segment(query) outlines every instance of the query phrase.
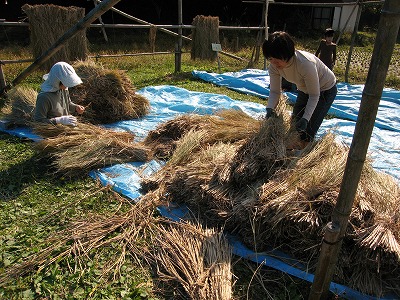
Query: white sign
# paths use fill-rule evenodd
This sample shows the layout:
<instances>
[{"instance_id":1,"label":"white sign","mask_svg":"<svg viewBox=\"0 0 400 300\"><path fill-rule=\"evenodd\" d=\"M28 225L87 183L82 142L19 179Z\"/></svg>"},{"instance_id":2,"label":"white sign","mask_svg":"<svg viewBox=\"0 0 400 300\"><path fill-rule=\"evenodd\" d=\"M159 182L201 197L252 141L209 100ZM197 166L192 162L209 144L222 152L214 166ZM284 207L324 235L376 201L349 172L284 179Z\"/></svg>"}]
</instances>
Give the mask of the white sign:
<instances>
[{"instance_id":1,"label":"white sign","mask_svg":"<svg viewBox=\"0 0 400 300\"><path fill-rule=\"evenodd\" d=\"M212 44L212 50L214 51L218 51L216 52L221 51L222 51L222 49L221 44L213 43Z\"/></svg>"}]
</instances>

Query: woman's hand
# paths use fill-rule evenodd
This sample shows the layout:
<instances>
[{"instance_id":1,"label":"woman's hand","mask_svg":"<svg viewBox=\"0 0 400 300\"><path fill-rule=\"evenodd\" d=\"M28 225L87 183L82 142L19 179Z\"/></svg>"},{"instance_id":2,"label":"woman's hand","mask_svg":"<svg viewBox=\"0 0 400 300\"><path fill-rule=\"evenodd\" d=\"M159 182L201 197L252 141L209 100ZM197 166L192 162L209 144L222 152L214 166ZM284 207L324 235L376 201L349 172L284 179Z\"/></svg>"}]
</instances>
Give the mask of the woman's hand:
<instances>
[{"instance_id":1,"label":"woman's hand","mask_svg":"<svg viewBox=\"0 0 400 300\"><path fill-rule=\"evenodd\" d=\"M76 108L76 112L79 114L81 114L85 111L85 107L81 105L77 105Z\"/></svg>"}]
</instances>

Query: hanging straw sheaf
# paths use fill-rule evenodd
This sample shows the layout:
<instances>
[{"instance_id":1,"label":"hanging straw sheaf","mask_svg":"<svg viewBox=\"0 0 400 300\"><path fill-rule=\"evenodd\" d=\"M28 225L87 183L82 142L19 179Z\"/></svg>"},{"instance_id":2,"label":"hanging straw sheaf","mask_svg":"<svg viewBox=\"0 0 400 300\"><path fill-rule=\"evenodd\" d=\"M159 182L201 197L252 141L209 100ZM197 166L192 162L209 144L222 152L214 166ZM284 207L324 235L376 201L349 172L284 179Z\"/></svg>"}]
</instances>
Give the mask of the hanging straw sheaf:
<instances>
[{"instance_id":1,"label":"hanging straw sheaf","mask_svg":"<svg viewBox=\"0 0 400 300\"><path fill-rule=\"evenodd\" d=\"M212 43L219 43L219 18L217 17L198 15L193 20L192 25L196 26L192 30L192 38L191 59L197 59L217 60L217 52L213 51L211 47Z\"/></svg>"},{"instance_id":2,"label":"hanging straw sheaf","mask_svg":"<svg viewBox=\"0 0 400 300\"><path fill-rule=\"evenodd\" d=\"M73 64L77 73L81 78L84 83L69 90L72 101L87 108L82 116L85 121L95 124L106 124L123 120L136 119L145 115L150 111L150 102L144 96L137 94L132 82L126 72L121 70L109 70L88 60L89 61L79 61Z\"/></svg>"},{"instance_id":3,"label":"hanging straw sheaf","mask_svg":"<svg viewBox=\"0 0 400 300\"><path fill-rule=\"evenodd\" d=\"M32 5L24 4L21 9L27 14L29 20L31 47L34 57L37 58L50 48L54 43L85 16L85 9L80 7L71 6L67 7L58 6L50 4L40 5ZM67 41L61 49L60 49L40 66L44 70L50 70L51 66L60 61L71 62L77 60L83 60L87 58L87 48L86 29L82 28L74 37Z\"/></svg>"},{"instance_id":4,"label":"hanging straw sheaf","mask_svg":"<svg viewBox=\"0 0 400 300\"><path fill-rule=\"evenodd\" d=\"M5 114L5 119L10 125L15 126L28 126L33 120L34 116L34 112L36 104L37 93L34 89L27 87L17 86L8 91L8 97L10 101L8 105L4 110Z\"/></svg>"},{"instance_id":5,"label":"hanging straw sheaf","mask_svg":"<svg viewBox=\"0 0 400 300\"><path fill-rule=\"evenodd\" d=\"M158 226L153 237L154 250L153 259L157 263L160 279L166 281L177 281L182 287L185 293L181 295L186 298L203 300L208 299L232 299L231 248L222 233L212 229L203 228L200 224L183 223L171 223L164 226Z\"/></svg>"},{"instance_id":6,"label":"hanging straw sheaf","mask_svg":"<svg viewBox=\"0 0 400 300\"><path fill-rule=\"evenodd\" d=\"M142 144L134 142L134 136L128 132L117 132L93 125L89 124L80 123L75 127L45 124L35 124L33 131L39 135L48 137L35 145L38 150L53 159L52 163L57 173L72 176L81 176L95 169L104 167L115 164L137 161L148 161L150 158L150 152L148 148Z\"/></svg>"}]
</instances>

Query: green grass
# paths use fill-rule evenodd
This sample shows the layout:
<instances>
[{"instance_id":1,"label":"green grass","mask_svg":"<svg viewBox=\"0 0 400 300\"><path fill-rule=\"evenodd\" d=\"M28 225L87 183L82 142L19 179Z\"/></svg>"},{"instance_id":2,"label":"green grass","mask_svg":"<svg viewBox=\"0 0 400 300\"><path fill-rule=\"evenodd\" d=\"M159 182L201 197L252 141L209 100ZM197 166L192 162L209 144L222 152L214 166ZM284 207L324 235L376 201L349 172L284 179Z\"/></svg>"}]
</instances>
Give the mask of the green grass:
<instances>
[{"instance_id":1,"label":"green grass","mask_svg":"<svg viewBox=\"0 0 400 300\"><path fill-rule=\"evenodd\" d=\"M99 188L99 183L88 177L72 180L64 178L56 177L49 172L40 161L32 146L32 142L24 141L5 134L0 134L0 274L11 266L18 264L49 246L48 238L66 228L71 220L78 219L84 219L91 214L98 213L107 215L117 210L120 204L110 191ZM35 268L23 276L12 279L0 288L0 299L6 299L82 299L88 299L92 292L93 298L126 299L150 299L151 291L150 272L143 269L128 256L123 264L121 277L116 280L101 277L103 267L117 256L121 250L116 247L109 246L97 251L93 251L87 259L83 261L84 268L78 267L72 255L63 260L56 262L37 273ZM66 245L53 253L55 255L66 249ZM76 266L80 272L74 272Z\"/></svg>"},{"instance_id":2,"label":"green grass","mask_svg":"<svg viewBox=\"0 0 400 300\"><path fill-rule=\"evenodd\" d=\"M116 211L121 202L111 191L102 189L99 183L88 177L73 179L56 177L46 167L46 162L39 158L33 147L33 142L23 140L4 134L0 134L0 274L22 262L30 256L38 253L49 245L48 238L68 227L71 221L88 218L96 214L108 215ZM128 255L122 266L120 276L114 279L111 275L102 276L102 269L121 252L119 245L109 245L100 249L94 250L83 260L80 268L73 255L58 261L39 271L35 268L0 287L0 299L172 299L173 291L160 292L154 288L153 270L139 266L138 262ZM126 70L137 89L153 85L172 85L195 91L222 94L234 99L264 103L262 99L240 93L195 79L190 73L194 70L203 70L211 72L218 72L217 62L191 60L189 52L182 56L182 72L176 74L173 55L138 56L115 58L102 58L98 61L106 67ZM253 263L237 260L234 266L234 272L237 280L234 289L237 299L285 299L302 299L307 296L309 285L279 272L266 268L258 269ZM145 42L133 41L117 45L92 44L91 48L92 54L103 54L141 52L147 47ZM351 74L352 83L364 83L366 75L365 67L372 48L357 48L355 52L362 71L353 64ZM25 59L30 57L29 49L16 45L10 45L0 50L0 59ZM398 60L400 48L397 46L388 78L388 85L396 88L400 86L398 72L400 65ZM221 55L221 72L238 71L247 67L247 63ZM6 64L3 69L7 82L10 82L27 67L30 63ZM41 82L42 71L35 71L21 83L38 90ZM340 58L335 69L339 79L343 78L343 70L345 47L339 47ZM247 45L234 55L250 58L252 49ZM162 43L158 51L165 51L171 48L171 43ZM263 61L261 57L259 62L253 67L262 69ZM65 249L66 245L56 251L53 256ZM123 209L129 209L129 204L123 204ZM304 49L313 45L304 43Z\"/></svg>"}]
</instances>

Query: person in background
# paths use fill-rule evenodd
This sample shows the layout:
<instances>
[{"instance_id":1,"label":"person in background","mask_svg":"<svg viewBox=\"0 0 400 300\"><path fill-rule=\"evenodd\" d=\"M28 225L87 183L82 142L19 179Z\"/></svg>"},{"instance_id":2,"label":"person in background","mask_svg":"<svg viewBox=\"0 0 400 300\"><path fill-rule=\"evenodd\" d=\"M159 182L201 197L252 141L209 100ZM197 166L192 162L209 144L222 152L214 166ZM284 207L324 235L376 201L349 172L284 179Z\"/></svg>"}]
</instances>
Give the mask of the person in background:
<instances>
[{"instance_id":1,"label":"person in background","mask_svg":"<svg viewBox=\"0 0 400 300\"><path fill-rule=\"evenodd\" d=\"M309 142L313 140L322 122L333 102L337 93L336 78L333 72L318 58L314 54L304 51L296 50L294 41L288 33L282 31L278 31L269 35L268 39L264 41L262 46L263 54L269 62L270 88L269 97L266 108L266 119L274 115L274 111L280 99L282 78L297 85L298 94L291 117L296 129L299 133L301 142L295 149L303 149Z\"/></svg>"},{"instance_id":2,"label":"person in background","mask_svg":"<svg viewBox=\"0 0 400 300\"><path fill-rule=\"evenodd\" d=\"M73 113L82 114L85 110L84 106L79 105L72 102L69 95L68 88L76 86L82 83L81 78L76 73L73 67L69 64L65 62L58 62L52 66L49 73L43 76L44 82L41 86L41 90L37 96L34 116L34 120L38 122L54 124L61 124L65 125L76 126L77 120Z\"/></svg>"},{"instance_id":3,"label":"person in background","mask_svg":"<svg viewBox=\"0 0 400 300\"><path fill-rule=\"evenodd\" d=\"M336 45L337 44L333 43L334 30L330 28L328 28L327 30L326 28L324 35L324 39L321 40L318 48L315 54L330 70L333 70L336 60Z\"/></svg>"}]
</instances>

